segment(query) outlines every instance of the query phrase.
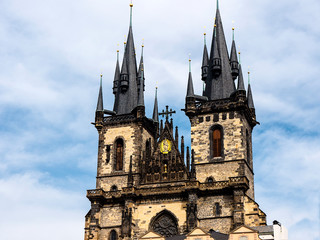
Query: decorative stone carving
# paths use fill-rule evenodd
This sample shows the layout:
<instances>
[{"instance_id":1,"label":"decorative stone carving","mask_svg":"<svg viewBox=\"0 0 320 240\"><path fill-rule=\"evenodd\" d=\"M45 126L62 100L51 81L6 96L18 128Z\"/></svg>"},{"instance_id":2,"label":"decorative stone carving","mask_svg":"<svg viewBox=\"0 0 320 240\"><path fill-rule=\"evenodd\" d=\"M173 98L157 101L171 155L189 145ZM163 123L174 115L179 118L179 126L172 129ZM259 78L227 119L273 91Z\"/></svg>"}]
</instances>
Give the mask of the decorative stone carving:
<instances>
[{"instance_id":1,"label":"decorative stone carving","mask_svg":"<svg viewBox=\"0 0 320 240\"><path fill-rule=\"evenodd\" d=\"M192 202L188 204L187 205L187 231L189 232L196 227L197 227L197 204Z\"/></svg>"},{"instance_id":2,"label":"decorative stone carving","mask_svg":"<svg viewBox=\"0 0 320 240\"><path fill-rule=\"evenodd\" d=\"M178 235L178 228L177 223L175 219L169 212L165 211L164 211L156 217L152 223L151 229L155 232L165 237L168 237Z\"/></svg>"},{"instance_id":3,"label":"decorative stone carving","mask_svg":"<svg viewBox=\"0 0 320 240\"><path fill-rule=\"evenodd\" d=\"M131 232L132 214L132 209L130 208L126 208L126 209L122 211L122 220L121 233L122 237L131 237Z\"/></svg>"}]
</instances>

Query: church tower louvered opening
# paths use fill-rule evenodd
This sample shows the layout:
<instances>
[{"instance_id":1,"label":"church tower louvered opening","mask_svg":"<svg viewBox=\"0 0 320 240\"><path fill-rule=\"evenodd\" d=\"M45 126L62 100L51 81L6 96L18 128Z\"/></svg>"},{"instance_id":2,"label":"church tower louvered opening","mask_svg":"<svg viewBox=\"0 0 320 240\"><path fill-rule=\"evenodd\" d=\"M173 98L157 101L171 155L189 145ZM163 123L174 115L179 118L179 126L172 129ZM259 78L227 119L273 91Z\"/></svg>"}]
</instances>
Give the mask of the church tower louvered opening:
<instances>
[{"instance_id":1,"label":"church tower louvered opening","mask_svg":"<svg viewBox=\"0 0 320 240\"><path fill-rule=\"evenodd\" d=\"M191 124L191 146L185 146L185 138L179 135L179 129L174 124L173 118L176 111L163 105L159 113L158 98L158 89L156 89L152 117L146 116L146 107L144 97L145 85L158 79L149 79L145 73L143 44L139 65L137 63L133 32L133 4L130 4L130 26L121 63L118 50L113 84L114 104L112 111L104 109L102 83L102 74L101 76L94 124L98 132L98 155L96 188L87 191L87 197L91 203L91 208L85 218L85 240L120 239L139 239L147 235L169 237L177 235L185 235L198 228L208 232L212 230L227 234L238 227L244 225L252 227L266 224L266 216L255 201L254 192L254 180L252 146L252 131L257 124L252 91L250 82L246 91L242 69L237 54L235 39L232 40L230 51L227 46L219 7L217 6L212 38L208 50L205 33L201 72L201 79L193 79L190 59L188 77L186 81L187 90L185 101L184 111ZM197 96L193 84L204 84L203 92Z\"/></svg>"}]
</instances>

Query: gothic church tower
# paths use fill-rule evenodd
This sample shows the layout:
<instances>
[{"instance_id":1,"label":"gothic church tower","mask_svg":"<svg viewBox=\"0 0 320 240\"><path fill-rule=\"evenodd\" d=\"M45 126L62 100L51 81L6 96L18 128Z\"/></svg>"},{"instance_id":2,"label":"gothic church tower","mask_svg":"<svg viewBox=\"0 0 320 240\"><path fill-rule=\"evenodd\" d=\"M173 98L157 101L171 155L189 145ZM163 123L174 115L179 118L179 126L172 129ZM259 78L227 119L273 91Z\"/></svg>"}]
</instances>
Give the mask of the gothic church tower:
<instances>
[{"instance_id":1,"label":"gothic church tower","mask_svg":"<svg viewBox=\"0 0 320 240\"><path fill-rule=\"evenodd\" d=\"M183 136L179 137L178 129L170 118L175 112L168 107L159 114L158 109L157 91L156 93L152 118L148 118L145 113L144 94L145 79L143 57L143 47L139 66L137 65L132 26L132 4L130 4L130 27L120 70L119 53L117 58L113 86L113 92L115 97L113 110L105 110L103 106L102 75L94 124L99 134L96 188L87 192L87 196L91 203L91 208L85 219L85 240L126 239L138 239L149 231L155 232L165 237L186 234L197 226L207 231L212 230L228 233L240 225L257 226L266 224L265 216L254 199L254 179L252 159L252 130L257 123L250 84L246 93L241 66L238 61L235 44L233 40L230 57L228 51L219 10L217 7L210 57L205 43L203 56L202 77L205 87L202 96L194 94L192 76L190 68L185 106L184 110L191 123L191 149L185 148ZM165 117L164 121L159 121L159 116Z\"/></svg>"}]
</instances>

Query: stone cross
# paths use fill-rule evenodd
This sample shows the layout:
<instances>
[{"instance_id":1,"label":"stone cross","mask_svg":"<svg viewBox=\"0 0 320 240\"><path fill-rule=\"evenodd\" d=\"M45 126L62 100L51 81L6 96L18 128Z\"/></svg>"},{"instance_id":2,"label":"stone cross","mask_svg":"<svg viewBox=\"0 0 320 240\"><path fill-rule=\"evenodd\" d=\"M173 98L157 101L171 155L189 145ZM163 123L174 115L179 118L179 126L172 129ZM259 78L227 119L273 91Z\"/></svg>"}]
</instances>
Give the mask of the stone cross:
<instances>
[{"instance_id":1,"label":"stone cross","mask_svg":"<svg viewBox=\"0 0 320 240\"><path fill-rule=\"evenodd\" d=\"M176 111L172 111L171 107L169 112L168 108L168 104L166 107L166 111L162 110L162 113L159 113L159 116L166 116L166 121L168 121L170 115L171 117L173 113L176 113Z\"/></svg>"}]
</instances>

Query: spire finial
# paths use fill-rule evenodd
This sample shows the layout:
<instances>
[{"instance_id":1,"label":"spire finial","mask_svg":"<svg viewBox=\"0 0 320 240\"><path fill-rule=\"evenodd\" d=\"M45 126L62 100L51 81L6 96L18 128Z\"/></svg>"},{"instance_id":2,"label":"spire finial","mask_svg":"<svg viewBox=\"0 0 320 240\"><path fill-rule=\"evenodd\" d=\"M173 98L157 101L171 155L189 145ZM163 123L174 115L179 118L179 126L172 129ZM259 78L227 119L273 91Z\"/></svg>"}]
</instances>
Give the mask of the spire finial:
<instances>
[{"instance_id":1,"label":"spire finial","mask_svg":"<svg viewBox=\"0 0 320 240\"><path fill-rule=\"evenodd\" d=\"M119 61L119 42L117 45L117 61Z\"/></svg>"},{"instance_id":2,"label":"spire finial","mask_svg":"<svg viewBox=\"0 0 320 240\"><path fill-rule=\"evenodd\" d=\"M204 26L204 44L206 47L206 26Z\"/></svg>"},{"instance_id":3,"label":"spire finial","mask_svg":"<svg viewBox=\"0 0 320 240\"><path fill-rule=\"evenodd\" d=\"M126 40L127 36L125 34L124 37L124 46L125 48L127 43Z\"/></svg>"},{"instance_id":4,"label":"spire finial","mask_svg":"<svg viewBox=\"0 0 320 240\"><path fill-rule=\"evenodd\" d=\"M250 66L248 66L248 83L250 86Z\"/></svg>"},{"instance_id":5,"label":"spire finial","mask_svg":"<svg viewBox=\"0 0 320 240\"><path fill-rule=\"evenodd\" d=\"M102 79L103 75L101 71L100 76L100 86L102 86Z\"/></svg>"},{"instance_id":6,"label":"spire finial","mask_svg":"<svg viewBox=\"0 0 320 240\"><path fill-rule=\"evenodd\" d=\"M191 74L191 54L189 54L189 71Z\"/></svg>"},{"instance_id":7,"label":"spire finial","mask_svg":"<svg viewBox=\"0 0 320 240\"><path fill-rule=\"evenodd\" d=\"M219 10L219 0L217 0L217 10Z\"/></svg>"},{"instance_id":8,"label":"spire finial","mask_svg":"<svg viewBox=\"0 0 320 240\"><path fill-rule=\"evenodd\" d=\"M132 0L130 2L130 27L132 27L132 13L133 5Z\"/></svg>"},{"instance_id":9,"label":"spire finial","mask_svg":"<svg viewBox=\"0 0 320 240\"><path fill-rule=\"evenodd\" d=\"M233 33L232 38L234 42L235 30L234 23L235 23L233 19L232 24L232 35Z\"/></svg>"},{"instance_id":10,"label":"spire finial","mask_svg":"<svg viewBox=\"0 0 320 240\"><path fill-rule=\"evenodd\" d=\"M143 56L144 48L144 39L142 39L142 46L141 44L142 49L141 56Z\"/></svg>"}]
</instances>

